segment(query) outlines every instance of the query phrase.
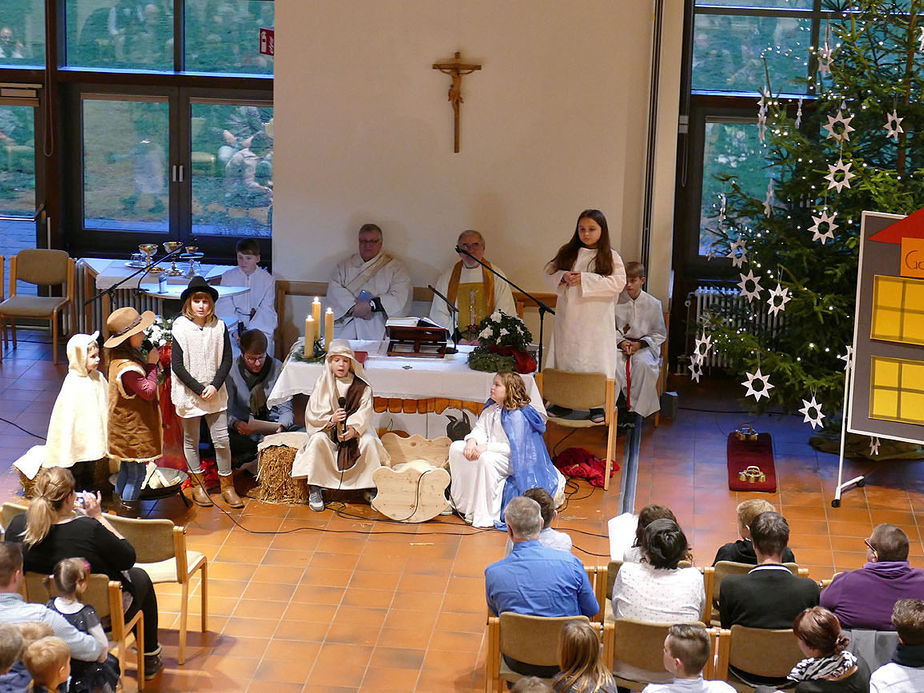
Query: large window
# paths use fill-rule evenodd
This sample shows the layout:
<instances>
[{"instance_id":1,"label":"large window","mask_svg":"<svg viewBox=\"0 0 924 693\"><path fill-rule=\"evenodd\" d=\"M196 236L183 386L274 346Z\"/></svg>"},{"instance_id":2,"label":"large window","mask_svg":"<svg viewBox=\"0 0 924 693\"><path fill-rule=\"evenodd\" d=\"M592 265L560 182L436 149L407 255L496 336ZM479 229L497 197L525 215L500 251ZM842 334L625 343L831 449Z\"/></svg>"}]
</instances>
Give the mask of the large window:
<instances>
[{"instance_id":1,"label":"large window","mask_svg":"<svg viewBox=\"0 0 924 693\"><path fill-rule=\"evenodd\" d=\"M43 3L37 0L1 0L0 5L0 68L18 68L34 66L45 66L45 20Z\"/></svg>"},{"instance_id":2,"label":"large window","mask_svg":"<svg viewBox=\"0 0 924 693\"><path fill-rule=\"evenodd\" d=\"M9 276L9 258L24 249L36 247L36 224L34 220L37 205L36 184L35 129L35 107L23 105L0 105L0 244L1 252L5 257L5 277ZM35 285L20 283L17 288L18 293L35 293Z\"/></svg>"}]
</instances>

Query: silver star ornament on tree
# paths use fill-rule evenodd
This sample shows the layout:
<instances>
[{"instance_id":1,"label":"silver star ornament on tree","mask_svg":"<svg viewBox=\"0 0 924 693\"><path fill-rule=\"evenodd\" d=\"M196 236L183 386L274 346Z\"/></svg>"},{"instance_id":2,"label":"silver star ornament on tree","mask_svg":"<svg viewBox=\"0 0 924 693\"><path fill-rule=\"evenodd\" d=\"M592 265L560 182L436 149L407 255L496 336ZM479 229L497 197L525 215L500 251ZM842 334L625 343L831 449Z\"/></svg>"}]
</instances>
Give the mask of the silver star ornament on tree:
<instances>
[{"instance_id":1,"label":"silver star ornament on tree","mask_svg":"<svg viewBox=\"0 0 924 693\"><path fill-rule=\"evenodd\" d=\"M892 139L897 143L899 140L899 134L904 132L904 131L900 124L904 118L898 117L896 109L887 115L887 122L883 129L885 129L887 134L887 138Z\"/></svg>"},{"instance_id":2,"label":"silver star ornament on tree","mask_svg":"<svg viewBox=\"0 0 924 693\"><path fill-rule=\"evenodd\" d=\"M812 215L813 225L809 229L813 234L812 241L819 241L824 245L827 240L833 240L834 236L833 231L840 226L834 222L837 215L836 211L829 214L827 209L820 211L820 216ZM825 232L820 230L822 224L826 226Z\"/></svg>"},{"instance_id":3,"label":"silver star ornament on tree","mask_svg":"<svg viewBox=\"0 0 924 693\"><path fill-rule=\"evenodd\" d=\"M747 380L740 383L747 388L746 397L753 396L757 402L761 397L765 397L769 399L769 390L775 388L769 381L769 376L762 374L759 367L755 373L746 372ZM755 388L756 383L760 384L760 388Z\"/></svg>"},{"instance_id":4,"label":"silver star ornament on tree","mask_svg":"<svg viewBox=\"0 0 924 693\"><path fill-rule=\"evenodd\" d=\"M759 278L754 276L753 270L749 270L748 274L739 274L741 281L737 284L740 288L741 296L747 299L749 303L755 299L759 299L762 288L759 283ZM747 287L749 282L753 284L753 288L749 290Z\"/></svg>"},{"instance_id":5,"label":"silver star ornament on tree","mask_svg":"<svg viewBox=\"0 0 924 693\"><path fill-rule=\"evenodd\" d=\"M850 171L853 162L844 162L840 157L836 165L828 165L829 173L824 178L829 181L828 190L835 189L838 193L845 187L850 188L850 180L857 175ZM843 174L842 178L838 180L837 173Z\"/></svg>"},{"instance_id":6,"label":"silver star ornament on tree","mask_svg":"<svg viewBox=\"0 0 924 693\"><path fill-rule=\"evenodd\" d=\"M833 50L829 45L826 38L823 45L818 52L818 70L823 76L829 74L831 65L833 61Z\"/></svg>"},{"instance_id":7,"label":"silver star ornament on tree","mask_svg":"<svg viewBox=\"0 0 924 693\"><path fill-rule=\"evenodd\" d=\"M811 423L813 430L822 425L822 420L826 416L822 413L821 404L816 402L815 396L813 393L811 401L803 400L803 408L798 410L804 417L804 423Z\"/></svg>"},{"instance_id":8,"label":"silver star ornament on tree","mask_svg":"<svg viewBox=\"0 0 924 693\"><path fill-rule=\"evenodd\" d=\"M694 354L690 361L689 368L691 375L691 379L699 384L702 374L702 362L698 355Z\"/></svg>"},{"instance_id":9,"label":"silver star ornament on tree","mask_svg":"<svg viewBox=\"0 0 924 693\"><path fill-rule=\"evenodd\" d=\"M785 310L785 306L791 299L791 293L789 289L782 287L779 282L776 287L771 291L768 300L769 310L769 314L773 316L777 315L780 312ZM776 301L778 297L780 299L778 304Z\"/></svg>"},{"instance_id":10,"label":"silver star ornament on tree","mask_svg":"<svg viewBox=\"0 0 924 693\"><path fill-rule=\"evenodd\" d=\"M694 354L697 359L701 361L707 357L710 351L712 344L711 336L704 332L696 338L694 348Z\"/></svg>"},{"instance_id":11,"label":"silver star ornament on tree","mask_svg":"<svg viewBox=\"0 0 924 693\"><path fill-rule=\"evenodd\" d=\"M877 456L879 455L880 441L878 437L871 437L869 447L869 454Z\"/></svg>"},{"instance_id":12,"label":"silver star ornament on tree","mask_svg":"<svg viewBox=\"0 0 924 693\"><path fill-rule=\"evenodd\" d=\"M739 236L732 243L729 248L729 251L726 257L730 258L734 267L741 268L743 265L747 258L747 251L746 244L743 238ZM741 250L740 254L736 251Z\"/></svg>"},{"instance_id":13,"label":"silver star ornament on tree","mask_svg":"<svg viewBox=\"0 0 924 693\"><path fill-rule=\"evenodd\" d=\"M833 139L837 142L841 143L849 140L849 133L856 130L850 126L853 116L845 117L840 109L839 109L835 116L827 116L827 123L822 127L829 132L825 139ZM838 125L842 126L839 130L836 126Z\"/></svg>"}]
</instances>

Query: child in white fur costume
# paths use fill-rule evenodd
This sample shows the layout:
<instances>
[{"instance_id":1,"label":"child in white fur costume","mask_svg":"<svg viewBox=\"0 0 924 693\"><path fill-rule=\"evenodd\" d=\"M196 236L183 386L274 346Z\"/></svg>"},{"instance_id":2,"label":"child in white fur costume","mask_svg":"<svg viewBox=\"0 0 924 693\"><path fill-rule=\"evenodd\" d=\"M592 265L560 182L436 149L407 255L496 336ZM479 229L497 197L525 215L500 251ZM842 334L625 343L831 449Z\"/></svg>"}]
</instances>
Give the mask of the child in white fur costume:
<instances>
[{"instance_id":1,"label":"child in white fur costume","mask_svg":"<svg viewBox=\"0 0 924 693\"><path fill-rule=\"evenodd\" d=\"M71 469L75 479L75 488L79 490L93 490L96 461L106 457L108 449L108 402L107 381L98 369L100 361L97 339L98 331L91 335L77 334L70 338L66 349L70 368L55 403L49 424L43 467L66 467Z\"/></svg>"}]
</instances>

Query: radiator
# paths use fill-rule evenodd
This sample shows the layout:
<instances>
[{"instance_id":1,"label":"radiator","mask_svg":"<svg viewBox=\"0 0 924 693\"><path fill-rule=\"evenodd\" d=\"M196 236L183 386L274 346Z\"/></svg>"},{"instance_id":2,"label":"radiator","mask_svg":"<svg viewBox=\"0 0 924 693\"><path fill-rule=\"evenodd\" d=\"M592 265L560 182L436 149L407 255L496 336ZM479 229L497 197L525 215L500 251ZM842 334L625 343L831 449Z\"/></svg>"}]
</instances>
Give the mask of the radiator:
<instances>
[{"instance_id":1,"label":"radiator","mask_svg":"<svg viewBox=\"0 0 924 693\"><path fill-rule=\"evenodd\" d=\"M75 270L77 327L79 332L90 334L96 330L102 331L103 319L102 314L103 302L101 297L90 305L84 305L96 292L95 287L92 281L87 286L87 275L93 271L82 262L78 261ZM128 306L134 307L140 312L150 310L159 315L162 311L162 301L133 288L131 289L118 289L112 292L111 301L111 311Z\"/></svg>"},{"instance_id":2,"label":"radiator","mask_svg":"<svg viewBox=\"0 0 924 693\"><path fill-rule=\"evenodd\" d=\"M772 337L784 327L784 311L779 311L774 315L770 314L766 298L766 292L762 292L762 298L750 303L740 293L738 289L730 286L710 285L701 285L688 296L688 319L695 310L696 333L690 338L693 339L701 333L701 326L705 323L707 314L720 315L727 326L735 329L740 328L752 333L761 332ZM713 346L703 363L704 367L727 367L731 365L727 355ZM688 343L688 353L693 354L693 341Z\"/></svg>"}]
</instances>

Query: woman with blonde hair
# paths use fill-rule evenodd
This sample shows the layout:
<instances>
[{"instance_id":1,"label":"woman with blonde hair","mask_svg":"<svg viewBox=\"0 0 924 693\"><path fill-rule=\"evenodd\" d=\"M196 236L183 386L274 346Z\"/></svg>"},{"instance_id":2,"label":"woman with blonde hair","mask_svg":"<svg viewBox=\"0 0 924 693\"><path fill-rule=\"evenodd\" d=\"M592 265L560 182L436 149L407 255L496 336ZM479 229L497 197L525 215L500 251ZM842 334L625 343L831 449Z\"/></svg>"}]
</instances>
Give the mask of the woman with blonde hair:
<instances>
[{"instance_id":1,"label":"woman with blonde hair","mask_svg":"<svg viewBox=\"0 0 924 693\"><path fill-rule=\"evenodd\" d=\"M865 661L847 650L849 639L842 631L837 617L824 607L816 606L802 611L793 621L793 630L797 637L799 648L806 657L795 666L786 678L797 683L794 690L798 693L859 693L869 691L870 670Z\"/></svg>"},{"instance_id":2,"label":"woman with blonde hair","mask_svg":"<svg viewBox=\"0 0 924 693\"><path fill-rule=\"evenodd\" d=\"M69 558L82 557L88 562L92 573L105 573L112 580L120 581L131 600L126 612L128 620L140 610L144 615L145 678L153 678L162 667L158 637L158 609L156 595L150 578L144 570L135 566L136 556L134 548L108 521L101 511L99 495L86 492L75 493L73 476L67 468L56 467L41 470L35 479L34 497L27 512L16 516L12 519L6 533L6 541L18 541L23 543L23 571L51 575L59 561Z\"/></svg>"},{"instance_id":3,"label":"woman with blonde hair","mask_svg":"<svg viewBox=\"0 0 924 693\"><path fill-rule=\"evenodd\" d=\"M558 693L616 693L617 687L613 676L607 669L603 661L600 643L595 628L586 622L577 620L566 623L560 632L559 645L559 658L560 672L553 681L554 690Z\"/></svg>"},{"instance_id":4,"label":"woman with blonde hair","mask_svg":"<svg viewBox=\"0 0 924 693\"><path fill-rule=\"evenodd\" d=\"M560 504L565 480L552 463L542 435L546 429L544 419L531 405L524 381L518 373L503 370L495 375L490 391L490 397L471 431L463 440L452 442L449 454L451 481L450 495L453 506L464 519L476 527L496 527L504 530L503 509L511 499L532 488L544 488Z\"/></svg>"}]
</instances>

